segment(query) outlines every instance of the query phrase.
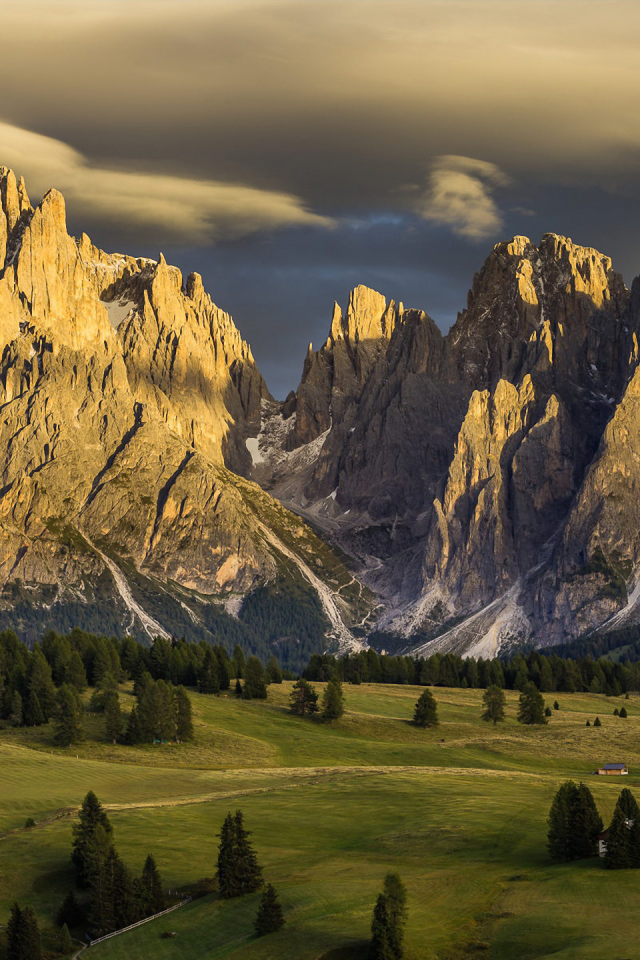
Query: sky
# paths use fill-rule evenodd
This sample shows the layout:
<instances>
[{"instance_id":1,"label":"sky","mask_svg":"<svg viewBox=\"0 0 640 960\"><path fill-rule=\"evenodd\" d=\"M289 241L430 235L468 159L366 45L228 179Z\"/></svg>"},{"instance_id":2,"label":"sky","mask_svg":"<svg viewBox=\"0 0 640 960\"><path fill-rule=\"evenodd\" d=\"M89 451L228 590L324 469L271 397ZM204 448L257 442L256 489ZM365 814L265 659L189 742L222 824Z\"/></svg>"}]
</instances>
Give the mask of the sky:
<instances>
[{"instance_id":1,"label":"sky","mask_svg":"<svg viewBox=\"0 0 640 960\"><path fill-rule=\"evenodd\" d=\"M65 193L70 231L85 232L104 249L155 257L161 251L186 274L197 269L215 302L233 315L275 397L297 386L308 342L318 348L327 336L334 299L344 305L351 288L361 282L406 305L426 310L445 332L463 307L472 278L495 243L521 233L536 241L550 231L607 253L628 284L640 271L640 5L636 0L391 0L2 0L3 52L0 62L0 162L24 176L34 201L53 185Z\"/></svg>"}]
</instances>

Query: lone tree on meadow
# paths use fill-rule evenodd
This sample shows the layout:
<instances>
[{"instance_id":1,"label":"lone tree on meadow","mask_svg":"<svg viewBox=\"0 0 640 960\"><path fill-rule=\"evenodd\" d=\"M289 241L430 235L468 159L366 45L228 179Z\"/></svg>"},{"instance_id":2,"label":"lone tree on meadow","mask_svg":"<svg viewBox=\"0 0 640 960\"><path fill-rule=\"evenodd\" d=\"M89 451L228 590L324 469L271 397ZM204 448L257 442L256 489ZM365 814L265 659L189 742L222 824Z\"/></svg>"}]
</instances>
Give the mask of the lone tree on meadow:
<instances>
[{"instance_id":1,"label":"lone tree on meadow","mask_svg":"<svg viewBox=\"0 0 640 960\"><path fill-rule=\"evenodd\" d=\"M290 696L290 711L296 715L301 716L311 715L319 710L317 705L318 695L313 685L303 678L299 678L293 686Z\"/></svg>"},{"instance_id":2,"label":"lone tree on meadow","mask_svg":"<svg viewBox=\"0 0 640 960\"><path fill-rule=\"evenodd\" d=\"M483 697L483 704L484 710L481 716L482 720L488 722L492 722L495 727L497 723L505 720L505 708L506 700L503 688L494 685L490 685L485 691Z\"/></svg>"},{"instance_id":3,"label":"lone tree on meadow","mask_svg":"<svg viewBox=\"0 0 640 960\"><path fill-rule=\"evenodd\" d=\"M263 936L281 929L284 924L284 918L283 911L276 892L272 884L267 884L264 890L258 910L254 926L256 936Z\"/></svg>"},{"instance_id":4,"label":"lone tree on meadow","mask_svg":"<svg viewBox=\"0 0 640 960\"><path fill-rule=\"evenodd\" d=\"M238 810L234 816L229 812L224 821L219 835L220 841L217 865L217 874L221 896L227 899L254 892L262 885L262 870L249 840L250 832L244 828L242 811Z\"/></svg>"},{"instance_id":5,"label":"lone tree on meadow","mask_svg":"<svg viewBox=\"0 0 640 960\"><path fill-rule=\"evenodd\" d=\"M322 719L328 723L341 718L344 713L344 698L341 681L334 677L328 683L323 694L322 709Z\"/></svg>"},{"instance_id":6,"label":"lone tree on meadow","mask_svg":"<svg viewBox=\"0 0 640 960\"><path fill-rule=\"evenodd\" d=\"M519 708L517 718L519 722L525 725L543 725L547 723L544 712L545 708L544 699L541 693L532 682L527 682L519 698Z\"/></svg>"},{"instance_id":7,"label":"lone tree on meadow","mask_svg":"<svg viewBox=\"0 0 640 960\"><path fill-rule=\"evenodd\" d=\"M418 699L415 706L414 712L413 723L421 727L432 727L438 725L437 706L436 700L430 690L424 690Z\"/></svg>"},{"instance_id":8,"label":"lone tree on meadow","mask_svg":"<svg viewBox=\"0 0 640 960\"><path fill-rule=\"evenodd\" d=\"M7 960L41 960L42 956L40 940L40 933L36 916L32 908L28 906L22 909L17 902L14 902L11 909L10 916L6 929L7 941L7 950L6 954Z\"/></svg>"},{"instance_id":9,"label":"lone tree on meadow","mask_svg":"<svg viewBox=\"0 0 640 960\"><path fill-rule=\"evenodd\" d=\"M406 899L406 889L398 874L394 873L388 873L385 878L383 892L378 896L374 909L371 930L372 935L370 957L374 960L400 960L403 955L404 926L407 918Z\"/></svg>"},{"instance_id":10,"label":"lone tree on meadow","mask_svg":"<svg viewBox=\"0 0 640 960\"><path fill-rule=\"evenodd\" d=\"M553 801L548 818L548 848L551 858L557 861L565 862L588 857L596 854L598 837L604 827L590 790L583 782L577 785L572 781L567 781L559 787Z\"/></svg>"}]
</instances>

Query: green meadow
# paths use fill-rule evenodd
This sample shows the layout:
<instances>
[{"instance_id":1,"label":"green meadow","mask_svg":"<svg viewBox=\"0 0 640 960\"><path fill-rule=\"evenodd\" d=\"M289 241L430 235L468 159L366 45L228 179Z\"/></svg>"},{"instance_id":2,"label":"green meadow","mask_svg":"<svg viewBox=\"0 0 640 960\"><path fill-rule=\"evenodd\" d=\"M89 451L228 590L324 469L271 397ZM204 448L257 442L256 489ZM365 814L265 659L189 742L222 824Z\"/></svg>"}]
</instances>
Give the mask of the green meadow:
<instances>
[{"instance_id":1,"label":"green meadow","mask_svg":"<svg viewBox=\"0 0 640 960\"><path fill-rule=\"evenodd\" d=\"M640 700L589 695L549 694L561 704L545 727L525 728L516 723L517 693L507 692L508 720L496 728L480 721L482 691L434 688L441 725L420 731L409 723L421 687L375 685L345 686L347 715L332 726L291 716L286 709L291 683L270 687L266 703L193 694L196 740L191 744L132 748L105 743L102 718L87 714L87 742L67 750L54 748L49 728L0 730L0 924L5 922L12 899L35 906L48 944L53 915L73 882L69 861L71 824L84 794L92 788L109 810L119 854L138 873L147 853L153 851L168 889L177 890L215 873L218 830L228 810L242 809L267 880L277 886L287 921L279 933L255 940L252 929L259 894L228 902L211 895L84 952L86 960L214 960L342 960L364 958L373 904L387 870L398 870L409 889L406 959L485 957L503 960L553 957L559 960L640 960L634 922L640 908L640 876L637 871L605 871L597 858L565 866L550 863L546 850L546 818L556 787L567 778L587 780L606 823L623 784L640 795ZM615 761L629 763L629 777L607 779L589 775L599 764ZM630 718L613 717L613 709L625 705ZM123 707L129 708L130 691L122 688ZM37 820L36 828L24 829L27 816ZM601 728L584 726L598 714ZM175 939L161 939L164 930L176 931Z\"/></svg>"}]
</instances>

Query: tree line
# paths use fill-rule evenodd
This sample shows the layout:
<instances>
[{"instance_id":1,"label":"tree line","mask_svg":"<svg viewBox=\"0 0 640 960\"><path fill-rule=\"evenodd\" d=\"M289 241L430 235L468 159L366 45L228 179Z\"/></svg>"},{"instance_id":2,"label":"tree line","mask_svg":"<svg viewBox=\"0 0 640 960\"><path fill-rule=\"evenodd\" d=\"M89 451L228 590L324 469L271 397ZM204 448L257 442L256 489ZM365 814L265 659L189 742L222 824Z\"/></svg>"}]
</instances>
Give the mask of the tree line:
<instances>
[{"instance_id":1,"label":"tree line","mask_svg":"<svg viewBox=\"0 0 640 960\"><path fill-rule=\"evenodd\" d=\"M340 657L324 654L313 654L301 675L312 682L329 680L334 674L346 683L384 683L485 689L490 686L522 691L527 683L532 683L541 693L564 692L587 692L618 696L632 690L640 690L640 663L627 661L620 663L603 658L595 661L590 657L561 657L554 653L544 653L537 650L526 653L519 652L508 659L464 658L452 653L437 653L427 658L387 655L368 649Z\"/></svg>"}]
</instances>

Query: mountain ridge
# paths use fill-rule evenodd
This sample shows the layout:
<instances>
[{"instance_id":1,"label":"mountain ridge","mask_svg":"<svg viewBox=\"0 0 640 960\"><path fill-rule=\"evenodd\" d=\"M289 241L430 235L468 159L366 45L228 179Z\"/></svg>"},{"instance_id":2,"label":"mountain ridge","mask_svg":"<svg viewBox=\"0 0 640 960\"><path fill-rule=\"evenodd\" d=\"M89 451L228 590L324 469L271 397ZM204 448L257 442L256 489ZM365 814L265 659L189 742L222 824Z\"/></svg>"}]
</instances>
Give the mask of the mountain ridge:
<instances>
[{"instance_id":1,"label":"mountain ridge","mask_svg":"<svg viewBox=\"0 0 640 960\"><path fill-rule=\"evenodd\" d=\"M640 325L640 280L628 291L607 256L555 234L545 234L537 246L524 236L496 244L474 278L465 307L446 336L424 310L409 309L360 284L351 293L344 311L335 303L324 344L304 358L300 386L283 402L274 400L232 318L213 303L196 273L186 279L160 255L157 261L101 252L84 233L78 241L67 234L63 196L52 189L34 209L22 180L0 168L0 435L4 452L0 493L0 621L7 625L31 624L36 610L91 609L112 629L149 633L232 632L248 598L276 591L280 623L291 608L284 584L310 594L319 605L314 640L340 650L357 649L369 634L406 650L491 655L521 644L563 643L586 632L640 621L640 587L636 589L640 542L626 522L637 515L632 493L640 479L638 336ZM282 625L265 628L271 643L291 651L300 640Z\"/></svg>"}]
</instances>

